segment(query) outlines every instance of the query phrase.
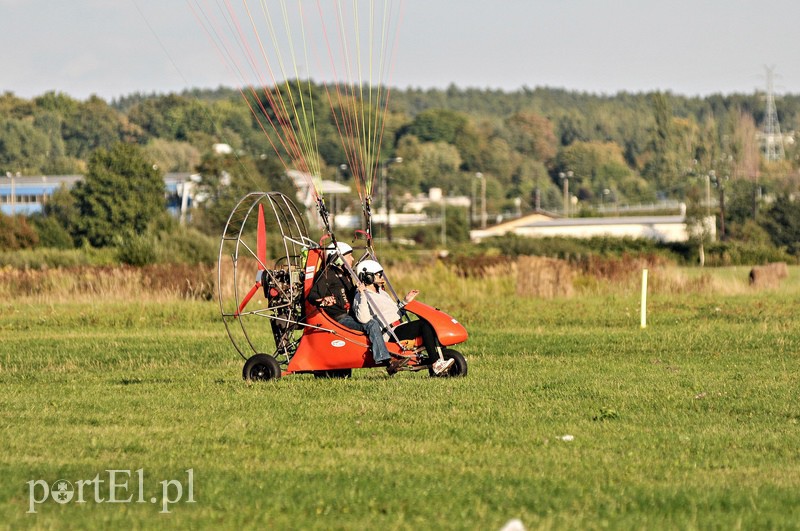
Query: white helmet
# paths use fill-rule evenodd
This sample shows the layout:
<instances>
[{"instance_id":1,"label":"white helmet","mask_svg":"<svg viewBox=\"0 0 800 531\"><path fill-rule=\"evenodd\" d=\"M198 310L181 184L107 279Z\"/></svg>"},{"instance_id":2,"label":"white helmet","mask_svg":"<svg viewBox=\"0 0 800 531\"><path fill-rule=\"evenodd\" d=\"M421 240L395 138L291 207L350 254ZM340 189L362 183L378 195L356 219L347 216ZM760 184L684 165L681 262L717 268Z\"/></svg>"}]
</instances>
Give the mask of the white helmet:
<instances>
[{"instance_id":1,"label":"white helmet","mask_svg":"<svg viewBox=\"0 0 800 531\"><path fill-rule=\"evenodd\" d=\"M365 284L373 284L375 281L375 276L379 273L383 272L382 266L376 261L368 259L361 262L357 265L356 270L357 271L359 280Z\"/></svg>"},{"instance_id":2,"label":"white helmet","mask_svg":"<svg viewBox=\"0 0 800 531\"><path fill-rule=\"evenodd\" d=\"M326 257L329 261L332 259L334 264L340 265L342 262L342 258L344 255L351 254L353 251L352 247L346 243L342 242L337 242L335 246L331 244L326 247Z\"/></svg>"}]
</instances>

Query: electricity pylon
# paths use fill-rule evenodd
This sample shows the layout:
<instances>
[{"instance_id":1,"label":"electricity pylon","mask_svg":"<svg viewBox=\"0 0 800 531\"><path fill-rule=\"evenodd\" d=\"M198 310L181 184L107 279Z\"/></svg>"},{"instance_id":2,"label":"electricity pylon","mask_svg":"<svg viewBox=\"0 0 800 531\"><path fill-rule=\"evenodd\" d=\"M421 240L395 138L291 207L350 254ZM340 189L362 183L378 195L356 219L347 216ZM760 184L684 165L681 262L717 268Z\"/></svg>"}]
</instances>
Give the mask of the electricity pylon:
<instances>
[{"instance_id":1,"label":"electricity pylon","mask_svg":"<svg viewBox=\"0 0 800 531\"><path fill-rule=\"evenodd\" d=\"M769 162L779 161L783 159L785 155L782 135L780 130L780 126L775 106L773 85L774 67L765 67L767 72L767 80L766 111L763 131L761 135L762 143L762 147L765 159Z\"/></svg>"}]
</instances>

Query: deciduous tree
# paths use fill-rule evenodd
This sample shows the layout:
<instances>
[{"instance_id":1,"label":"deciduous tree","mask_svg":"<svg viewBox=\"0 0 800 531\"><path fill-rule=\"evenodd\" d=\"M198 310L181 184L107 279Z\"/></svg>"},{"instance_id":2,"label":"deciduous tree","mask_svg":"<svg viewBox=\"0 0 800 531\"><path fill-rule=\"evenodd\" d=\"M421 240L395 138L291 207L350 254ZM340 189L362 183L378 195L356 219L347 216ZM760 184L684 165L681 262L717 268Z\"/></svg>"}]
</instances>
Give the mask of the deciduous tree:
<instances>
[{"instance_id":1,"label":"deciduous tree","mask_svg":"<svg viewBox=\"0 0 800 531\"><path fill-rule=\"evenodd\" d=\"M99 149L92 154L84 181L77 183L73 191L80 217L77 221L76 236L80 239L85 239L93 246L100 247L112 245L116 237L144 233L149 223L157 217L165 214L164 189L163 175L151 162L145 159L139 147L118 143L109 150Z\"/></svg>"}]
</instances>

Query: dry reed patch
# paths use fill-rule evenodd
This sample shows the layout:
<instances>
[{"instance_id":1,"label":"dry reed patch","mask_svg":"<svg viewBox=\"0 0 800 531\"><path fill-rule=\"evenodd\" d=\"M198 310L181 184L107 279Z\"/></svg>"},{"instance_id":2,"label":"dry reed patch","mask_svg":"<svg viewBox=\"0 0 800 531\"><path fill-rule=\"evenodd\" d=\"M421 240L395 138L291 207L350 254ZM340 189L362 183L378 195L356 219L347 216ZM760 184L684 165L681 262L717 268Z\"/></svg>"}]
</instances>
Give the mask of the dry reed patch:
<instances>
[{"instance_id":1,"label":"dry reed patch","mask_svg":"<svg viewBox=\"0 0 800 531\"><path fill-rule=\"evenodd\" d=\"M624 255L620 257L589 256L572 262L540 257L520 257L517 264L517 295L545 298L568 297L577 293L594 292L600 293L625 291L632 292L640 289L643 269L649 269L649 285L648 290L652 293L740 293L745 291L746 286L737 283L733 284L716 278L710 273L695 274L691 275L661 257L655 256L636 257Z\"/></svg>"},{"instance_id":2,"label":"dry reed patch","mask_svg":"<svg viewBox=\"0 0 800 531\"><path fill-rule=\"evenodd\" d=\"M692 293L725 296L741 295L753 293L753 288L748 285L746 276L739 274L733 274L729 271L713 268L698 269L694 268L680 268L676 266L665 266L652 271L649 277L649 289L650 293L666 294L685 294Z\"/></svg>"},{"instance_id":3,"label":"dry reed patch","mask_svg":"<svg viewBox=\"0 0 800 531\"><path fill-rule=\"evenodd\" d=\"M665 267L669 264L667 260L657 255L635 256L624 254L619 257L605 257L592 255L578 260L576 265L581 274L613 283L623 283L639 277L643 269L653 270Z\"/></svg>"},{"instance_id":4,"label":"dry reed patch","mask_svg":"<svg viewBox=\"0 0 800 531\"><path fill-rule=\"evenodd\" d=\"M503 256L476 256L474 257L461 258L453 263L454 272L460 277L467 278L491 278L505 276L514 273L516 266L515 261Z\"/></svg>"},{"instance_id":5,"label":"dry reed patch","mask_svg":"<svg viewBox=\"0 0 800 531\"><path fill-rule=\"evenodd\" d=\"M201 265L175 264L173 265L159 265L147 266L142 269L142 285L144 289L158 293L166 292L174 294L179 297L188 299L211 300L215 295L216 283L215 270L214 266Z\"/></svg>"},{"instance_id":6,"label":"dry reed patch","mask_svg":"<svg viewBox=\"0 0 800 531\"><path fill-rule=\"evenodd\" d=\"M777 288L782 280L788 277L788 268L786 262L779 262L777 263L770 263L765 265L753 267L749 274L749 281L750 285L756 288Z\"/></svg>"},{"instance_id":7,"label":"dry reed patch","mask_svg":"<svg viewBox=\"0 0 800 531\"><path fill-rule=\"evenodd\" d=\"M710 273L705 272L699 275L688 275L682 270L675 266L660 266L648 271L648 292L656 294L672 294L703 293L712 292L718 284Z\"/></svg>"},{"instance_id":8,"label":"dry reed patch","mask_svg":"<svg viewBox=\"0 0 800 531\"><path fill-rule=\"evenodd\" d=\"M213 267L200 265L153 265L141 268L127 266L113 267L96 267L86 266L71 268L26 269L4 268L0 271L0 295L12 299L30 297L56 302L92 299L119 300L131 300L145 298L175 298L208 300L213 297L215 286Z\"/></svg>"},{"instance_id":9,"label":"dry reed patch","mask_svg":"<svg viewBox=\"0 0 800 531\"><path fill-rule=\"evenodd\" d=\"M564 260L533 256L527 256L517 259L517 275L516 292L518 296L530 296L542 298L568 297L574 294L574 282L576 273L572 266Z\"/></svg>"}]
</instances>

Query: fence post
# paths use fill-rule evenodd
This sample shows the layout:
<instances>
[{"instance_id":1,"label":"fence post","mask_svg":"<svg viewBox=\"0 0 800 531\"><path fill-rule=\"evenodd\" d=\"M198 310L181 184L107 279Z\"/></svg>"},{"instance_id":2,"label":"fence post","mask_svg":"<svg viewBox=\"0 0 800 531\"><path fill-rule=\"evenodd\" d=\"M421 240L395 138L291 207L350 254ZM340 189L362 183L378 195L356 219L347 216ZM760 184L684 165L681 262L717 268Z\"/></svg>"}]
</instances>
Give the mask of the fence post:
<instances>
[{"instance_id":1,"label":"fence post","mask_svg":"<svg viewBox=\"0 0 800 531\"><path fill-rule=\"evenodd\" d=\"M647 292L647 287L648 269L644 268L642 272L642 280L641 303L641 327L642 329L646 328L646 314Z\"/></svg>"}]
</instances>

